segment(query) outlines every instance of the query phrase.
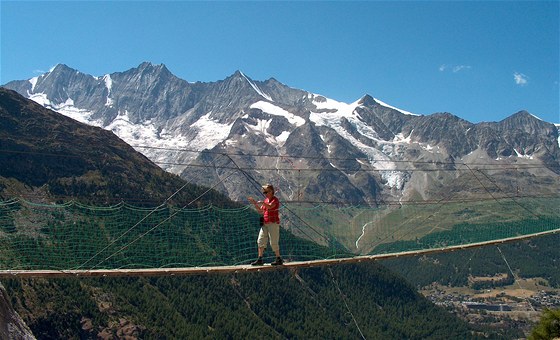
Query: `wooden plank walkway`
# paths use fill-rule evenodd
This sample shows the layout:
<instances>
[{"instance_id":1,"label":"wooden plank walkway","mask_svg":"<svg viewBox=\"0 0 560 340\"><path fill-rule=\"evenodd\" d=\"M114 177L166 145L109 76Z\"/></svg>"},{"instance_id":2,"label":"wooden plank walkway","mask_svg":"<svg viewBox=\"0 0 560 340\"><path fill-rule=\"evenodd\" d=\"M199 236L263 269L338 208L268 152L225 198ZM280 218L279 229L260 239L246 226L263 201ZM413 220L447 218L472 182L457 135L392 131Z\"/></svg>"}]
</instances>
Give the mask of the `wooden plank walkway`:
<instances>
[{"instance_id":1,"label":"wooden plank walkway","mask_svg":"<svg viewBox=\"0 0 560 340\"><path fill-rule=\"evenodd\" d=\"M356 256L349 258L329 259L319 260L287 262L283 265L279 266L272 266L268 264L261 266L244 265L172 268L115 269L75 270L0 270L0 279L15 278L52 278L75 277L134 277L173 276L240 273L261 272L276 270L292 269L364 262L408 256L413 256L456 251L467 249L523 240L551 234L559 233L560 229L547 231L538 233L507 238L503 239L480 242L462 245L394 253Z\"/></svg>"}]
</instances>

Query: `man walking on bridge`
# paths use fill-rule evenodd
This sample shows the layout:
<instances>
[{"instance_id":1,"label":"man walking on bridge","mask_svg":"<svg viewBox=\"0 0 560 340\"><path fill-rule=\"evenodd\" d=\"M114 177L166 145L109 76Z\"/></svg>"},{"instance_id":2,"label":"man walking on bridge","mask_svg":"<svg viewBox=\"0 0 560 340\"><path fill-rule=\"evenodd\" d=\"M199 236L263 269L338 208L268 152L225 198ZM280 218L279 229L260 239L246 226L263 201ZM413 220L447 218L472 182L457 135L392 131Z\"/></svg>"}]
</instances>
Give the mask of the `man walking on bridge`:
<instances>
[{"instance_id":1,"label":"man walking on bridge","mask_svg":"<svg viewBox=\"0 0 560 340\"><path fill-rule=\"evenodd\" d=\"M259 265L263 265L263 255L269 240L272 249L275 253L277 259L270 265L282 265L283 261L280 254L279 243L280 223L279 214L280 200L273 194L275 193L273 185L267 184L262 186L263 194L266 198L262 201L257 201L250 197L248 199L263 216L263 222L260 229L257 241L258 247L258 259L250 264L255 266Z\"/></svg>"}]
</instances>

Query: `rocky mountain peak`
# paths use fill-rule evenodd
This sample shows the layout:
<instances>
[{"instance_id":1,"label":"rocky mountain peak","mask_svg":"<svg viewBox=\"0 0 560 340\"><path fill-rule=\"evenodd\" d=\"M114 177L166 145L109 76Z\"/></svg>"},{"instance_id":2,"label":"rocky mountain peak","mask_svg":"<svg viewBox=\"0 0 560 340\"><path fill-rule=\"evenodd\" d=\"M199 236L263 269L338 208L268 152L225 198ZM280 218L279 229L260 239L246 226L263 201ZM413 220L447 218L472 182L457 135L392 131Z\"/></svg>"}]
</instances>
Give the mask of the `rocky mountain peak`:
<instances>
[{"instance_id":1,"label":"rocky mountain peak","mask_svg":"<svg viewBox=\"0 0 560 340\"><path fill-rule=\"evenodd\" d=\"M217 82L221 82L242 81L246 81L250 78L244 74L241 70L237 70L229 76L223 80Z\"/></svg>"},{"instance_id":2,"label":"rocky mountain peak","mask_svg":"<svg viewBox=\"0 0 560 340\"><path fill-rule=\"evenodd\" d=\"M462 119L448 112L437 112L431 115L431 117L435 119L444 120L452 120L457 121L462 120Z\"/></svg>"},{"instance_id":3,"label":"rocky mountain peak","mask_svg":"<svg viewBox=\"0 0 560 340\"><path fill-rule=\"evenodd\" d=\"M211 86L215 96L215 100L222 101L224 96L227 96L229 100L233 99L236 104L243 103L249 104L261 99L272 101L271 96L265 92L258 82L256 82L239 70L237 71L222 81L217 82ZM226 105L230 107L232 105Z\"/></svg>"},{"instance_id":4,"label":"rocky mountain peak","mask_svg":"<svg viewBox=\"0 0 560 340\"><path fill-rule=\"evenodd\" d=\"M502 122L507 121L526 122L536 121L535 120L541 121L541 119L531 114L525 110L522 110L502 120Z\"/></svg>"},{"instance_id":5,"label":"rocky mountain peak","mask_svg":"<svg viewBox=\"0 0 560 340\"><path fill-rule=\"evenodd\" d=\"M524 110L523 110L516 113L497 123L499 129L513 131L517 130L521 130L527 133L532 134L539 133L537 134L548 135L554 134L555 126L552 124L544 121L532 114Z\"/></svg>"},{"instance_id":6,"label":"rocky mountain peak","mask_svg":"<svg viewBox=\"0 0 560 340\"><path fill-rule=\"evenodd\" d=\"M151 62L147 61L144 61L136 68L141 69L150 69L166 68L164 64L155 64Z\"/></svg>"},{"instance_id":7,"label":"rocky mountain peak","mask_svg":"<svg viewBox=\"0 0 560 340\"><path fill-rule=\"evenodd\" d=\"M76 77L80 78L85 77L92 77L88 75L66 65L61 63L55 66L48 72L38 77L41 83L47 82L49 84L56 84L62 81L63 82Z\"/></svg>"},{"instance_id":8,"label":"rocky mountain peak","mask_svg":"<svg viewBox=\"0 0 560 340\"><path fill-rule=\"evenodd\" d=\"M236 78L246 78L246 76L241 70L237 70L229 77Z\"/></svg>"},{"instance_id":9,"label":"rocky mountain peak","mask_svg":"<svg viewBox=\"0 0 560 340\"><path fill-rule=\"evenodd\" d=\"M68 85L78 83L82 84L90 81L94 81L93 77L85 74L64 64L58 64L48 72L38 77L34 78L30 81L32 85L30 89L30 93L43 94L49 99L49 103L54 105L64 103L69 99Z\"/></svg>"},{"instance_id":10,"label":"rocky mountain peak","mask_svg":"<svg viewBox=\"0 0 560 340\"><path fill-rule=\"evenodd\" d=\"M136 69L138 72L143 73L147 73L167 76L172 75L172 74L164 64L155 65L150 62L142 62Z\"/></svg>"},{"instance_id":11,"label":"rocky mountain peak","mask_svg":"<svg viewBox=\"0 0 560 340\"><path fill-rule=\"evenodd\" d=\"M366 94L359 100L358 104L365 106L372 106L379 105L379 104L371 95L367 94Z\"/></svg>"},{"instance_id":12,"label":"rocky mountain peak","mask_svg":"<svg viewBox=\"0 0 560 340\"><path fill-rule=\"evenodd\" d=\"M120 75L124 76L127 82L131 82L144 84L144 86L149 86L154 83L163 82L167 82L171 79L178 79L168 70L166 66L162 64L158 65L155 65L149 62L142 62L138 67L130 69L123 73L119 73L111 75L113 77L118 79Z\"/></svg>"},{"instance_id":13,"label":"rocky mountain peak","mask_svg":"<svg viewBox=\"0 0 560 340\"><path fill-rule=\"evenodd\" d=\"M237 69L234 73L222 81L228 86L254 88L256 87L255 83L249 76L245 75L242 71L238 70ZM220 83L220 81L217 82Z\"/></svg>"},{"instance_id":14,"label":"rocky mountain peak","mask_svg":"<svg viewBox=\"0 0 560 340\"><path fill-rule=\"evenodd\" d=\"M61 63L60 63L56 65L45 75L47 76L50 74L67 74L73 72L79 72L79 71L70 67L65 64Z\"/></svg>"}]
</instances>

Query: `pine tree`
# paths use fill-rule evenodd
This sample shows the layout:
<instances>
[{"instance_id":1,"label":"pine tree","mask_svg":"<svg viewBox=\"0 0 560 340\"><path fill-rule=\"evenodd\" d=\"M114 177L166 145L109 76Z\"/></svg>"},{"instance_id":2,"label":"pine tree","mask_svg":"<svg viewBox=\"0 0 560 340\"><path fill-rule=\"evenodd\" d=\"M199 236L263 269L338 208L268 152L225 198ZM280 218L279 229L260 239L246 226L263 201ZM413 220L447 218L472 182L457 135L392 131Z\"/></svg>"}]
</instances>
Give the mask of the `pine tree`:
<instances>
[{"instance_id":1,"label":"pine tree","mask_svg":"<svg viewBox=\"0 0 560 340\"><path fill-rule=\"evenodd\" d=\"M532 331L528 339L531 340L544 340L555 339L560 337L560 309L544 309L543 313L539 322Z\"/></svg>"}]
</instances>

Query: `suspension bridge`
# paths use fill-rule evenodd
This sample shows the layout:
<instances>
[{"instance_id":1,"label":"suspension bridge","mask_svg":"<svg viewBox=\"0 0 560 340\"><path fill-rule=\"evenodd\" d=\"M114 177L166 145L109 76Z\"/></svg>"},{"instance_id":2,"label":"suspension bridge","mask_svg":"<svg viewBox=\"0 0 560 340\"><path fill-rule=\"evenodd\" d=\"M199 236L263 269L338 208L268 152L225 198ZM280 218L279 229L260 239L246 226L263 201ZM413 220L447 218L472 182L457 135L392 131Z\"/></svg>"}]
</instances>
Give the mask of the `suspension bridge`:
<instances>
[{"instance_id":1,"label":"suspension bridge","mask_svg":"<svg viewBox=\"0 0 560 340\"><path fill-rule=\"evenodd\" d=\"M165 205L153 208L141 208L122 203L105 207L83 205L73 201L62 204L40 204L18 199L0 202L0 278L15 277L76 277L163 276L262 271L331 265L446 252L522 240L560 232L560 197L508 197L465 201L429 202L370 207L291 203L282 204L281 252L286 262L283 266L252 266L248 264L256 257L256 238L258 231L258 214L247 205L227 209L211 205L193 208L181 208ZM273 253L268 250L268 259L272 259Z\"/></svg>"}]
</instances>

